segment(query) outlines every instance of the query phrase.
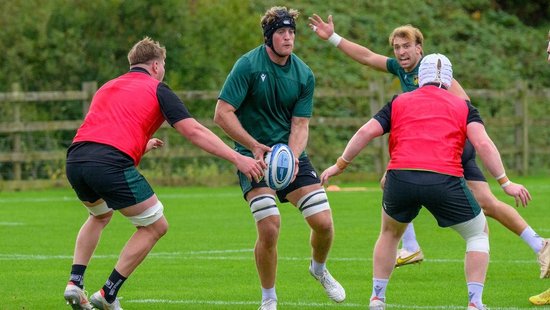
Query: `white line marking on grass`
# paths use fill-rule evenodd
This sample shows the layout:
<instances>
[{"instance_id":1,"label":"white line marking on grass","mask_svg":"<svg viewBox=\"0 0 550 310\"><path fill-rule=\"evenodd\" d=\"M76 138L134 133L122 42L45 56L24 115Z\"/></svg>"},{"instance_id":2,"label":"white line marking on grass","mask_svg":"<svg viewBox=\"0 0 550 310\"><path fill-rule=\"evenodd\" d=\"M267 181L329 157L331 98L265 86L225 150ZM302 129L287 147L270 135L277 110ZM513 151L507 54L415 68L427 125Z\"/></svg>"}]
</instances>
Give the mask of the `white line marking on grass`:
<instances>
[{"instance_id":1,"label":"white line marking on grass","mask_svg":"<svg viewBox=\"0 0 550 310\"><path fill-rule=\"evenodd\" d=\"M158 299L124 299L124 303L151 304L171 304L194 305L206 305L227 306L258 305L259 301L226 301L204 300L180 300ZM318 307L329 308L336 307L341 308L345 307L362 308L369 306L355 303L343 303L339 304L333 303L323 303L289 302L279 302L279 306L296 307L304 308L313 307ZM431 306L409 305L391 304L387 304L388 308L411 309L464 309L464 306L453 305ZM494 309L505 310L511 310L532 309L531 307L523 308L511 307L501 308L499 307Z\"/></svg>"},{"instance_id":2,"label":"white line marking on grass","mask_svg":"<svg viewBox=\"0 0 550 310\"><path fill-rule=\"evenodd\" d=\"M176 304L209 305L229 306L250 305L259 305L259 301L224 301L202 300L176 300L154 299L138 299L134 300L124 299L124 303L131 303L154 304ZM336 304L334 303L315 303L293 302L278 302L279 306L307 307L360 307L364 305L349 303Z\"/></svg>"},{"instance_id":3,"label":"white line marking on grass","mask_svg":"<svg viewBox=\"0 0 550 310\"><path fill-rule=\"evenodd\" d=\"M239 250L228 250L208 251L174 252L168 252L150 253L147 257L151 259L171 259L194 260L231 260L235 261L250 260L254 258L251 256L229 256L225 255L219 256L213 256L195 255L197 254L232 253L253 252L253 249L243 249ZM0 253L0 260L45 260L68 259L73 259L72 255L52 255L30 254L16 254ZM367 262L372 261L372 257L331 257L331 261L360 262ZM536 260L491 260L489 264L518 264L523 265L536 263ZM426 263L455 263L464 264L464 259L425 259ZM290 261L309 261L311 257L279 257L279 260ZM118 258L118 254L94 255L93 258L100 259L114 259Z\"/></svg>"},{"instance_id":4,"label":"white line marking on grass","mask_svg":"<svg viewBox=\"0 0 550 310\"><path fill-rule=\"evenodd\" d=\"M228 253L235 253L248 252L252 252L255 250L251 249L241 249L239 250L211 250L197 251L193 251L186 253L189 254L209 254Z\"/></svg>"},{"instance_id":5,"label":"white line marking on grass","mask_svg":"<svg viewBox=\"0 0 550 310\"><path fill-rule=\"evenodd\" d=\"M18 222L0 222L0 226L20 226L25 224Z\"/></svg>"}]
</instances>

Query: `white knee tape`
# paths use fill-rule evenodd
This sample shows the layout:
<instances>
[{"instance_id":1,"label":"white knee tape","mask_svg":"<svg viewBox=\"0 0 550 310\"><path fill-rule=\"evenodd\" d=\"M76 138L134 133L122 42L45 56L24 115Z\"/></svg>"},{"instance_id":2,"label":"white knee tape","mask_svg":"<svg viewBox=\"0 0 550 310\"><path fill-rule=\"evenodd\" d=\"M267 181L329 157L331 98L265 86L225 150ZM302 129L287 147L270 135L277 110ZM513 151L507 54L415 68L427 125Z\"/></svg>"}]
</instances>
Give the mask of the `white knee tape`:
<instances>
[{"instance_id":1,"label":"white knee tape","mask_svg":"<svg viewBox=\"0 0 550 310\"><path fill-rule=\"evenodd\" d=\"M140 214L139 215L131 216L127 217L134 225L139 227L142 226L144 227L152 224L163 216L163 204L158 200L157 203Z\"/></svg>"},{"instance_id":2,"label":"white knee tape","mask_svg":"<svg viewBox=\"0 0 550 310\"><path fill-rule=\"evenodd\" d=\"M324 189L320 189L309 193L304 196L297 202L297 206L300 211L305 218L326 210L330 210L330 204L329 206L328 198Z\"/></svg>"},{"instance_id":3,"label":"white knee tape","mask_svg":"<svg viewBox=\"0 0 550 310\"><path fill-rule=\"evenodd\" d=\"M485 216L482 211L478 216L466 222L451 226L455 230L463 237L466 242L466 252L474 251L488 253L490 249L488 235L485 231L486 220Z\"/></svg>"},{"instance_id":4,"label":"white knee tape","mask_svg":"<svg viewBox=\"0 0 550 310\"><path fill-rule=\"evenodd\" d=\"M112 211L112 209L108 207L105 201L103 201L103 202L95 206L91 207L86 207L90 213L94 216L97 216L105 214L111 211Z\"/></svg>"},{"instance_id":5,"label":"white knee tape","mask_svg":"<svg viewBox=\"0 0 550 310\"><path fill-rule=\"evenodd\" d=\"M271 195L264 194L252 198L250 201L250 208L256 222L257 222L269 216L274 215L278 215L280 214L275 201L275 196Z\"/></svg>"}]
</instances>

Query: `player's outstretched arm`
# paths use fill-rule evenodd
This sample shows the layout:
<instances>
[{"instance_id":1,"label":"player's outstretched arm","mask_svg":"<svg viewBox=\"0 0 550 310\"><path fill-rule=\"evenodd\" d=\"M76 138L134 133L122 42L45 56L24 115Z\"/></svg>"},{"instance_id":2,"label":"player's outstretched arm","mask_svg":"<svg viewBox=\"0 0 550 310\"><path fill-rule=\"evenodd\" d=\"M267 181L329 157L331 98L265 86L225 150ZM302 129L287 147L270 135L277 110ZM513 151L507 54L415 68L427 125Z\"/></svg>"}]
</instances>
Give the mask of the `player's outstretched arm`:
<instances>
[{"instance_id":1,"label":"player's outstretched arm","mask_svg":"<svg viewBox=\"0 0 550 310\"><path fill-rule=\"evenodd\" d=\"M387 72L386 62L388 57L376 53L365 47L341 37L341 36L336 33L334 29L334 25L332 15L329 15L326 23L318 14L313 14L313 16L309 17L309 26L321 39L328 40L332 45L336 46L352 59L364 65L366 65L377 70Z\"/></svg>"},{"instance_id":2,"label":"player's outstretched arm","mask_svg":"<svg viewBox=\"0 0 550 310\"><path fill-rule=\"evenodd\" d=\"M379 136L383 135L384 132L382 127L378 121L373 118L361 127L348 142L344 151L340 157L339 157L334 165L328 168L322 173L320 178L322 184L327 184L330 177L341 174L359 153L366 147L371 140Z\"/></svg>"}]
</instances>

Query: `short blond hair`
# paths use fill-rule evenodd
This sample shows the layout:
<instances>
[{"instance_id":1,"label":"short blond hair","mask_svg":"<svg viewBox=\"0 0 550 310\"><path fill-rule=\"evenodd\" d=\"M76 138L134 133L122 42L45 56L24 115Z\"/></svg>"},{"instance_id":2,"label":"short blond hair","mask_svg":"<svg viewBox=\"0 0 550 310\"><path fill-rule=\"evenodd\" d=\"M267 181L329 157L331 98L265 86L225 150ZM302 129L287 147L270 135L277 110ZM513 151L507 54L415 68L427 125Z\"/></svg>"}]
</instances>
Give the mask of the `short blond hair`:
<instances>
[{"instance_id":1,"label":"short blond hair","mask_svg":"<svg viewBox=\"0 0 550 310\"><path fill-rule=\"evenodd\" d=\"M423 36L420 30L417 28L409 24L395 28L389 36L389 43L393 48L393 42L396 37L402 38L415 42L416 44L423 45Z\"/></svg>"},{"instance_id":2,"label":"short blond hair","mask_svg":"<svg viewBox=\"0 0 550 310\"><path fill-rule=\"evenodd\" d=\"M131 49L128 54L128 61L131 66L139 64L145 64L153 60L165 60L166 56L166 48L160 45L158 41L153 41L150 37L146 36L140 41L135 44Z\"/></svg>"},{"instance_id":3,"label":"short blond hair","mask_svg":"<svg viewBox=\"0 0 550 310\"><path fill-rule=\"evenodd\" d=\"M287 14L295 20L297 19L300 13L297 10L293 9L287 9L287 7L283 6L274 6L266 11L264 15L261 18L261 25L264 30L265 26L274 22L283 14L285 13Z\"/></svg>"}]
</instances>

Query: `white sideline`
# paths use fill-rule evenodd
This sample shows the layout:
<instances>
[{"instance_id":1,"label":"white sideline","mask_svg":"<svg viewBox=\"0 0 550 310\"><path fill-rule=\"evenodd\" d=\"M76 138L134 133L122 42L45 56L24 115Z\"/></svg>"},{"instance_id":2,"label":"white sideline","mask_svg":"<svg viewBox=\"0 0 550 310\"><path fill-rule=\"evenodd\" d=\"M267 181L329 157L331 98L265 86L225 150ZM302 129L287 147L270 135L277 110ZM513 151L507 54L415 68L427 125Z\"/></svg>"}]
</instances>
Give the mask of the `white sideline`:
<instances>
[{"instance_id":1,"label":"white sideline","mask_svg":"<svg viewBox=\"0 0 550 310\"><path fill-rule=\"evenodd\" d=\"M239 306L244 305L249 306L258 305L259 301L225 301L203 300L178 300L156 299L124 299L124 303L155 304L171 304L194 305L205 305L228 306ZM347 308L353 307L362 309L369 306L353 303L343 303L339 304L331 303L315 303L293 302L281 302L277 303L281 306L307 308L307 307L340 308L346 307ZM408 309L420 309L424 310L435 309L464 309L464 306L457 306L449 305L435 306L405 305L394 304L388 303L387 306L391 308ZM496 308L492 307L491 309L506 310L513 310L532 309L532 307L520 308L514 307Z\"/></svg>"},{"instance_id":2,"label":"white sideline","mask_svg":"<svg viewBox=\"0 0 550 310\"><path fill-rule=\"evenodd\" d=\"M239 250L227 250L205 251L175 252L153 252L148 255L148 259L172 259L195 260L232 260L237 261L246 260L250 260L252 256L202 256L205 254L219 254L253 252L253 249L241 249ZM68 259L72 259L73 255L53 255L31 254L18 254L0 253L0 261L19 260L45 260ZM536 259L531 260L491 260L490 264L536 264ZM367 262L372 261L372 258L368 257L361 258L359 257L331 257L331 261ZM423 261L433 263L456 263L463 264L464 259L446 259L430 258ZM311 257L279 257L279 260L290 261L309 261ZM118 258L118 254L106 254L102 255L94 255L94 259L114 259ZM197 254L204 254L202 255L195 255Z\"/></svg>"}]
</instances>

